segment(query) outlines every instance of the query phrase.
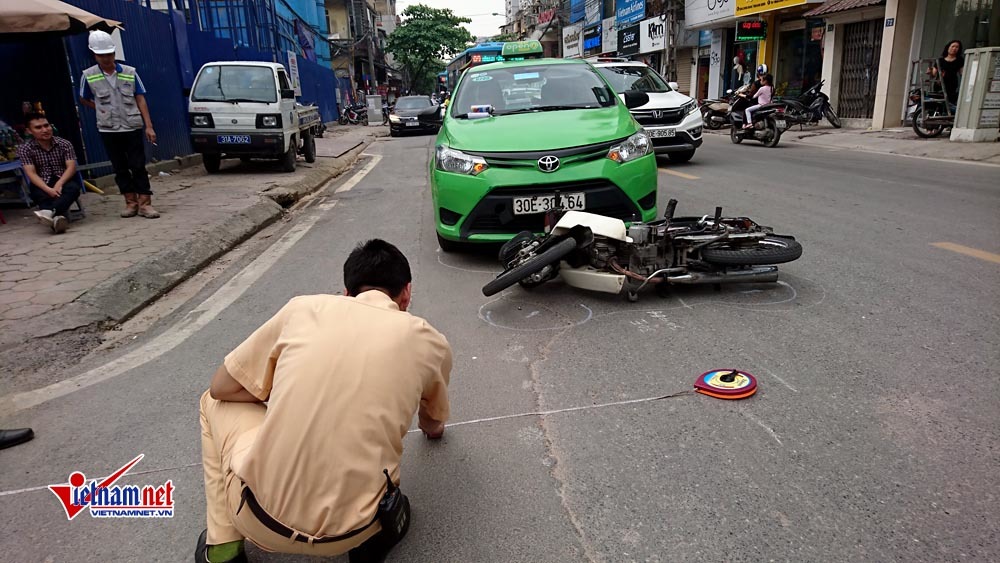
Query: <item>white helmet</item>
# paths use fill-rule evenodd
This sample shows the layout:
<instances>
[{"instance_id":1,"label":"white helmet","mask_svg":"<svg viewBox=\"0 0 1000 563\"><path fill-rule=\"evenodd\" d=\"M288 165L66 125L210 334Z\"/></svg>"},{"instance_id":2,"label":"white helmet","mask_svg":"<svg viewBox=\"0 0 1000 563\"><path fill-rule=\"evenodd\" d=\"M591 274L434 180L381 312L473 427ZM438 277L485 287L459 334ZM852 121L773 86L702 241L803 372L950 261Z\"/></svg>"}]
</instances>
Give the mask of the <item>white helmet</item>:
<instances>
[{"instance_id":1,"label":"white helmet","mask_svg":"<svg viewBox=\"0 0 1000 563\"><path fill-rule=\"evenodd\" d=\"M88 46L91 51L96 54L108 54L115 53L116 47L111 35L106 32L98 30L91 31L89 35Z\"/></svg>"},{"instance_id":2,"label":"white helmet","mask_svg":"<svg viewBox=\"0 0 1000 563\"><path fill-rule=\"evenodd\" d=\"M765 74L767 74L768 70L768 68L766 64L762 64L757 67L756 71L758 75Z\"/></svg>"}]
</instances>

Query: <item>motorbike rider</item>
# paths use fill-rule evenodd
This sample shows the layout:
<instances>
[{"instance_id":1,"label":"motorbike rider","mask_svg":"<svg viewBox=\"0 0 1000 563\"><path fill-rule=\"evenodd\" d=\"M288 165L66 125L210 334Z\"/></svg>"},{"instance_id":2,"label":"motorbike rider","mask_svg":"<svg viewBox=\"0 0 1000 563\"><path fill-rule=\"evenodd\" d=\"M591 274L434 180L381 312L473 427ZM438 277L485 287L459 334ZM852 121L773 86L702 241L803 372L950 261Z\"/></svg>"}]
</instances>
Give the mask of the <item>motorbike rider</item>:
<instances>
[{"instance_id":1,"label":"motorbike rider","mask_svg":"<svg viewBox=\"0 0 1000 563\"><path fill-rule=\"evenodd\" d=\"M756 91L760 88L762 84L762 80L768 73L768 68L766 64L762 64L757 67L756 72L756 78L751 85L748 95L752 97L756 94Z\"/></svg>"},{"instance_id":2,"label":"motorbike rider","mask_svg":"<svg viewBox=\"0 0 1000 563\"><path fill-rule=\"evenodd\" d=\"M753 99L757 100L757 104L748 107L745 111L746 120L743 126L744 129L752 128L752 112L763 106L771 103L773 95L773 75L766 74L759 80L761 84L752 96ZM741 97L747 97L747 94L740 94Z\"/></svg>"}]
</instances>

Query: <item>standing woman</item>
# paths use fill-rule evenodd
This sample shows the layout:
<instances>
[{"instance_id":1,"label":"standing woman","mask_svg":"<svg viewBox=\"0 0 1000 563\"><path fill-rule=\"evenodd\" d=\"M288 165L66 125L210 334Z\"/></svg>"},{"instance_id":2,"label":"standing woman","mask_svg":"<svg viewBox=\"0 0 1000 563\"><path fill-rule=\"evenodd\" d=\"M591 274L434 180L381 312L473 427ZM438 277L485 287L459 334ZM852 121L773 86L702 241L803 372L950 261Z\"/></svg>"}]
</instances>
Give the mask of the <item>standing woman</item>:
<instances>
[{"instance_id":1,"label":"standing woman","mask_svg":"<svg viewBox=\"0 0 1000 563\"><path fill-rule=\"evenodd\" d=\"M964 60L962 44L959 40L953 40L946 45L938 62L947 99L950 104L956 105L958 100L958 92L961 80L961 75L964 65Z\"/></svg>"}]
</instances>

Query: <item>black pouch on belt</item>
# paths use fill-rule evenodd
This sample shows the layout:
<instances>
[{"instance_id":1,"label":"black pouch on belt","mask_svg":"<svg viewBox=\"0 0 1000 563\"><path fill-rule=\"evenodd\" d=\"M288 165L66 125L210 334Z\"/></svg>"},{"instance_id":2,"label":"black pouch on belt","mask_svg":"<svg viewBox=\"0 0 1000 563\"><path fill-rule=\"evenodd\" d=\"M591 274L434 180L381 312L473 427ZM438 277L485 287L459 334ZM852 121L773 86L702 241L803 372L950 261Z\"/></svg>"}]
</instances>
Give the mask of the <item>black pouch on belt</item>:
<instances>
[{"instance_id":1,"label":"black pouch on belt","mask_svg":"<svg viewBox=\"0 0 1000 563\"><path fill-rule=\"evenodd\" d=\"M392 481L386 468L383 472L387 481L387 489L378 506L377 515L386 541L394 544L401 540L407 532L410 522L409 500Z\"/></svg>"}]
</instances>

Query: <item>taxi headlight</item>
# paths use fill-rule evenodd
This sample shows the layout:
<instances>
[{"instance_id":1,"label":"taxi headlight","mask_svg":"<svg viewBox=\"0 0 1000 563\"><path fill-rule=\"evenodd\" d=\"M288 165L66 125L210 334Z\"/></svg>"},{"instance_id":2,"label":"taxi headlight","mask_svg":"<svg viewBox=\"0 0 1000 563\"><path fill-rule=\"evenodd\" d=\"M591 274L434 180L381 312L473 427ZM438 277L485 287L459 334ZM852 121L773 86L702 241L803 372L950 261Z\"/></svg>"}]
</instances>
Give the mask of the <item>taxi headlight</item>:
<instances>
[{"instance_id":1,"label":"taxi headlight","mask_svg":"<svg viewBox=\"0 0 1000 563\"><path fill-rule=\"evenodd\" d=\"M649 138L644 131L640 131L631 136L623 142L610 148L606 157L620 163L625 163L649 154L650 150L650 142Z\"/></svg>"},{"instance_id":2,"label":"taxi headlight","mask_svg":"<svg viewBox=\"0 0 1000 563\"><path fill-rule=\"evenodd\" d=\"M452 149L444 145L438 145L436 149L436 154L435 165L438 170L454 173L462 174L477 175L487 169L488 165L482 157L468 155L460 151Z\"/></svg>"}]
</instances>

